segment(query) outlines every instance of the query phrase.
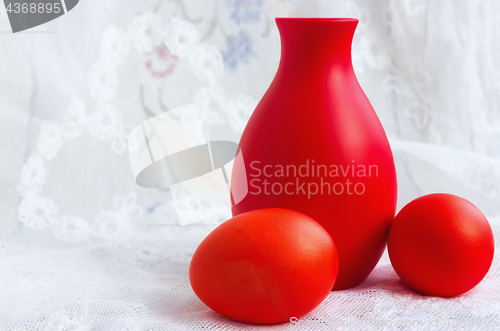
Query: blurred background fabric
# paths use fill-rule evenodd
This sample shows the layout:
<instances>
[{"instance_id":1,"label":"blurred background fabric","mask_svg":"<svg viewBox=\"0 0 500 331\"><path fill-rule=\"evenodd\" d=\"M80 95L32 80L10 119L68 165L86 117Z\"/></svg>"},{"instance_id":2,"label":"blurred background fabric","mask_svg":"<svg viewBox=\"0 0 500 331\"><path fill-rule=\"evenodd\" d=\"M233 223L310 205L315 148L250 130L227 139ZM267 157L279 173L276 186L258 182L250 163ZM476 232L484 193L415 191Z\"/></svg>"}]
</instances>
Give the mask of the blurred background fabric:
<instances>
[{"instance_id":1,"label":"blurred background fabric","mask_svg":"<svg viewBox=\"0 0 500 331\"><path fill-rule=\"evenodd\" d=\"M360 84L371 101L387 133L392 146L398 174L398 210L414 198L433 192L453 193L471 201L485 213L499 242L500 227L500 1L360 0L98 0L81 0L77 7L60 18L24 32L12 34L6 12L0 9L0 240L0 330L282 330L305 329L372 330L427 330L430 322L439 319L443 329L495 329L490 321L500 322L500 259L496 257L488 275L475 289L459 297L448 299L419 296L403 285L392 268L386 253L367 281L353 289L332 293L316 310L301 318L303 325L286 324L264 327L235 323L211 311L194 295L188 280L189 261L200 240L230 216L230 211L190 226L180 227L169 190L139 188L135 183L128 154L127 135L133 128L161 112L192 103L197 105L207 139L237 142L251 113L273 79L280 58L280 40L274 17L354 17L360 19L352 47L353 64ZM199 200L186 195L182 209L195 214L204 209ZM331 323L331 321L374 321L371 325Z\"/></svg>"}]
</instances>

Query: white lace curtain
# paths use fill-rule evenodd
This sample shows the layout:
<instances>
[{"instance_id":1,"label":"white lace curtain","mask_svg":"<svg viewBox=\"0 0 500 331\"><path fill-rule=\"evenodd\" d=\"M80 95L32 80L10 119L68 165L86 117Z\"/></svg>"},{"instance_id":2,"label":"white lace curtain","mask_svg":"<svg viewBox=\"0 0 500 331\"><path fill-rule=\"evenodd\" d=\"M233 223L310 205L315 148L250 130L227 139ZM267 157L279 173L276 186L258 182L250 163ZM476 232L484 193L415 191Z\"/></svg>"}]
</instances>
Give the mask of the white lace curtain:
<instances>
[{"instance_id":1,"label":"white lace curtain","mask_svg":"<svg viewBox=\"0 0 500 331\"><path fill-rule=\"evenodd\" d=\"M272 80L279 61L280 43L274 17L357 17L360 21L353 41L353 63L358 79L381 119L393 147L398 174L399 208L418 196L433 192L450 192L468 199L486 213L497 237L500 229L500 66L500 31L495 14L500 12L499 1L361 0L224 0L218 1L172 0L81 0L77 7L64 16L29 31L11 34L6 12L0 9L0 153L0 205L1 271L0 329L29 330L184 330L209 329L240 330L246 326L219 317L200 302L190 288L187 273L190 257L199 242L219 223L231 216L228 212L192 226L180 228L169 190L147 189L135 185L128 155L127 136L131 129L157 113L196 102L207 139L237 141L250 114ZM469 294L453 299L424 298L409 291L400 283L385 255L373 275L357 289L332 293L321 306L303 319L325 321L360 318L385 321L478 319L471 329L487 329L483 320L499 318L500 274L497 258L485 280ZM189 213L200 213L200 201L186 195L182 208ZM358 329L397 329L387 323ZM299 328L290 324L271 328ZM337 329L353 329L342 324Z\"/></svg>"}]
</instances>

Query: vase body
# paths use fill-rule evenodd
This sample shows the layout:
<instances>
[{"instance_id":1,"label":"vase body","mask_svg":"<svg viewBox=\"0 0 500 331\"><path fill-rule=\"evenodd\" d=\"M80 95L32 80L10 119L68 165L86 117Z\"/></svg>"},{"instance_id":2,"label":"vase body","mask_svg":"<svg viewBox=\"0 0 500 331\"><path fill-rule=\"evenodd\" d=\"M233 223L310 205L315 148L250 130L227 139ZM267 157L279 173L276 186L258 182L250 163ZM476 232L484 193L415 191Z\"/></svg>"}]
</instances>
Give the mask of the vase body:
<instances>
[{"instance_id":1,"label":"vase body","mask_svg":"<svg viewBox=\"0 0 500 331\"><path fill-rule=\"evenodd\" d=\"M354 73L351 60L351 44L358 19L331 19L277 18L277 23L281 39L281 58L277 73L269 88L255 109L241 137L240 146L246 171L235 163L232 175L231 190L242 184L241 178L245 177L248 184L248 193L244 199L232 207L233 215L261 208L287 208L301 212L311 217L321 224L333 238L339 254L339 273L333 290L345 289L359 284L366 278L376 265L384 250L390 225L395 213L397 193L395 166L388 140L379 119L361 88Z\"/></svg>"}]
</instances>

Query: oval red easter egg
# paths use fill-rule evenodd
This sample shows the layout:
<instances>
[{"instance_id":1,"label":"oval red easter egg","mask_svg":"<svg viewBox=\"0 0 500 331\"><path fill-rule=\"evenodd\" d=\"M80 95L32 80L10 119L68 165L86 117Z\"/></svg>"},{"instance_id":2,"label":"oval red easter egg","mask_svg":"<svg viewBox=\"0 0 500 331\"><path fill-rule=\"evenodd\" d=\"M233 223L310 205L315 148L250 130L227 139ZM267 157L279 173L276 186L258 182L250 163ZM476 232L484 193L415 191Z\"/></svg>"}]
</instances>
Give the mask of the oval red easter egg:
<instances>
[{"instance_id":1,"label":"oval red easter egg","mask_svg":"<svg viewBox=\"0 0 500 331\"><path fill-rule=\"evenodd\" d=\"M388 251L390 259L395 271L406 284L415 291L427 295L446 297L451 297L467 292L478 284L487 273L492 263L494 252L494 240L491 228L487 220L480 210L467 200L451 194L430 194L416 199L405 206L395 218L391 226L388 239Z\"/></svg>"},{"instance_id":2,"label":"oval red easter egg","mask_svg":"<svg viewBox=\"0 0 500 331\"><path fill-rule=\"evenodd\" d=\"M195 252L190 265L189 276L192 287L197 296L211 309L231 319L241 322L257 324L273 324L289 321L291 317L299 317L309 312L319 305L329 294L335 282L338 269L338 258L334 243L327 231L318 223L308 216L292 210L274 208L250 211L236 216L220 225L204 239Z\"/></svg>"}]
</instances>

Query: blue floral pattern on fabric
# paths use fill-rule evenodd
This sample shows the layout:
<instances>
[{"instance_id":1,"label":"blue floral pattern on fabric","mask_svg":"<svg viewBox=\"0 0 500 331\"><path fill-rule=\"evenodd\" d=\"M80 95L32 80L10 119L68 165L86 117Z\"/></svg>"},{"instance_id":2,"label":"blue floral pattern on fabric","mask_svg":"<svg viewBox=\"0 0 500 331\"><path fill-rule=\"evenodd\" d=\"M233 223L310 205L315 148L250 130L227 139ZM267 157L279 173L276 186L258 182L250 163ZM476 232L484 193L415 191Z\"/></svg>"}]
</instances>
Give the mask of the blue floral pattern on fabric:
<instances>
[{"instance_id":1,"label":"blue floral pattern on fabric","mask_svg":"<svg viewBox=\"0 0 500 331\"><path fill-rule=\"evenodd\" d=\"M254 23L259 21L266 0L228 0L227 5L233 8L233 11L230 16L234 21L240 25L247 23Z\"/></svg>"}]
</instances>

